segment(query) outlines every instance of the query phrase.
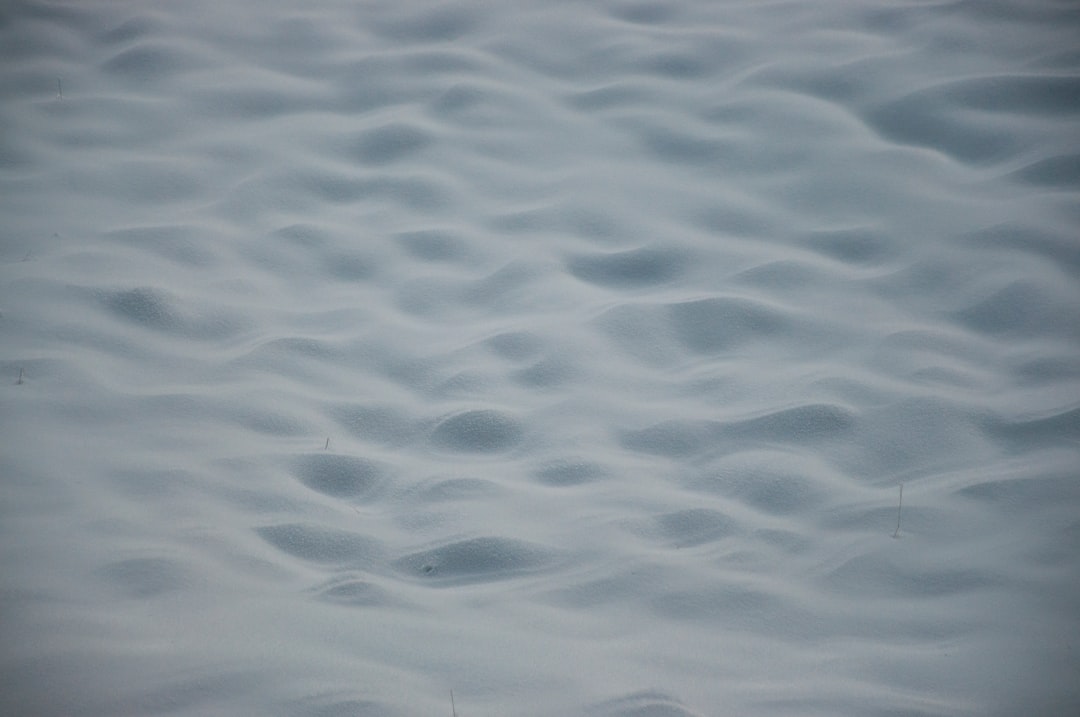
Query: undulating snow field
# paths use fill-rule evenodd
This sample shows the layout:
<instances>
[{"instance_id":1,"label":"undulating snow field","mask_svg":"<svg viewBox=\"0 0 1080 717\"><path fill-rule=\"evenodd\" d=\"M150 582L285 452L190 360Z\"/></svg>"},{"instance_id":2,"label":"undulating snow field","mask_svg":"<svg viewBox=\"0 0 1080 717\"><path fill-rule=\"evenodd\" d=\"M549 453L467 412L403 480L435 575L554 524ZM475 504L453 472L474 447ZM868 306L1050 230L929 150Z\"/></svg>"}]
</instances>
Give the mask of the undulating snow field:
<instances>
[{"instance_id":1,"label":"undulating snow field","mask_svg":"<svg viewBox=\"0 0 1080 717\"><path fill-rule=\"evenodd\" d=\"M515 0L482 2L217 0L5 0L0 22L0 714L36 717L182 715L551 717L1080 715L1080 6L1070 0Z\"/></svg>"}]
</instances>

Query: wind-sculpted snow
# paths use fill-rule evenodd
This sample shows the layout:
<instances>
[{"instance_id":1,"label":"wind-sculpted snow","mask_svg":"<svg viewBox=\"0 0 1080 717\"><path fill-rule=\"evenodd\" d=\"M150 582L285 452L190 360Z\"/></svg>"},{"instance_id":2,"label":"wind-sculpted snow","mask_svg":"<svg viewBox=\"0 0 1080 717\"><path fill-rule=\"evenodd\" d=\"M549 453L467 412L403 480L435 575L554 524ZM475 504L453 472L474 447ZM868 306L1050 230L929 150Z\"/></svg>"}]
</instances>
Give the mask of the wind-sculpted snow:
<instances>
[{"instance_id":1,"label":"wind-sculpted snow","mask_svg":"<svg viewBox=\"0 0 1080 717\"><path fill-rule=\"evenodd\" d=\"M1058 0L757 2L730 0L235 2L12 0L0 12L0 714L21 715L581 715L606 717L1080 714L1080 472L1080 134L1080 12Z\"/></svg>"},{"instance_id":2,"label":"wind-sculpted snow","mask_svg":"<svg viewBox=\"0 0 1080 717\"><path fill-rule=\"evenodd\" d=\"M440 422L433 432L432 439L434 444L443 448L456 451L488 453L507 450L520 443L522 430L517 420L496 410L485 409L467 411L450 417Z\"/></svg>"}]
</instances>

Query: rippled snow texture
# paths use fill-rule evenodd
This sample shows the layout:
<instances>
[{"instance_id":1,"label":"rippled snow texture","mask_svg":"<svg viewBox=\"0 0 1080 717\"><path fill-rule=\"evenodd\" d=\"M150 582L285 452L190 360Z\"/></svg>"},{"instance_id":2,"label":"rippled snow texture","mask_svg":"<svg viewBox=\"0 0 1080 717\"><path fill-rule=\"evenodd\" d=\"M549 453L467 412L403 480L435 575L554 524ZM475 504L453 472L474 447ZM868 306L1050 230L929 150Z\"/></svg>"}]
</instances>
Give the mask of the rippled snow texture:
<instances>
[{"instance_id":1,"label":"rippled snow texture","mask_svg":"<svg viewBox=\"0 0 1080 717\"><path fill-rule=\"evenodd\" d=\"M977 0L361 2L12 0L0 7L0 639L0 712L15 715L442 715L480 716L1075 715L1080 703L1080 7L1062 0Z\"/></svg>"}]
</instances>

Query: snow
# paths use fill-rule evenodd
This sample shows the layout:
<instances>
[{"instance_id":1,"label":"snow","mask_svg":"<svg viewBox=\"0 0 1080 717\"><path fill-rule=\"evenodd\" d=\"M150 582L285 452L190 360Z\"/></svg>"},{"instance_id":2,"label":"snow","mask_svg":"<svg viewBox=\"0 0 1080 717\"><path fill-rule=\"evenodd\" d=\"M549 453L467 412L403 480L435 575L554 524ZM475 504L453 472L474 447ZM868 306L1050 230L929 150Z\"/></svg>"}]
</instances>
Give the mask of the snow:
<instances>
[{"instance_id":1,"label":"snow","mask_svg":"<svg viewBox=\"0 0 1080 717\"><path fill-rule=\"evenodd\" d=\"M30 715L443 715L484 716L717 717L1080 714L1080 144L1080 11L1068 2L737 1L455 2L12 0L0 13L0 713Z\"/></svg>"}]
</instances>

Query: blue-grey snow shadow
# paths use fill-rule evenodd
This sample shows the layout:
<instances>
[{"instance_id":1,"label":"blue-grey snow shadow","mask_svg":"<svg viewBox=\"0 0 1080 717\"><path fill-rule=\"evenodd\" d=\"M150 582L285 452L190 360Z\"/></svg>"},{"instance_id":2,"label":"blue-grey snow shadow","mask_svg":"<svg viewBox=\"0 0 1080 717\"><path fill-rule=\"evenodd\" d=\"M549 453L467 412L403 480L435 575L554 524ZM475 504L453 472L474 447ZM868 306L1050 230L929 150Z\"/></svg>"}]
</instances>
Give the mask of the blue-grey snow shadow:
<instances>
[{"instance_id":1,"label":"blue-grey snow shadow","mask_svg":"<svg viewBox=\"0 0 1080 717\"><path fill-rule=\"evenodd\" d=\"M718 511L704 508L694 508L658 514L652 520L651 531L660 542L675 547L691 547L723 539L737 533L737 525L730 517Z\"/></svg>"},{"instance_id":2,"label":"blue-grey snow shadow","mask_svg":"<svg viewBox=\"0 0 1080 717\"><path fill-rule=\"evenodd\" d=\"M467 411L454 415L440 422L434 430L431 436L432 443L442 449L459 452L482 453L495 453L508 450L518 445L522 441L523 431L520 421L502 412L489 409Z\"/></svg>"},{"instance_id":3,"label":"blue-grey snow shadow","mask_svg":"<svg viewBox=\"0 0 1080 717\"><path fill-rule=\"evenodd\" d=\"M235 336L244 323L222 312L201 313L183 305L178 298L162 290L151 287L136 287L130 289L110 291L94 291L93 295L116 317L136 326L179 337L203 340L218 340Z\"/></svg>"},{"instance_id":4,"label":"blue-grey snow shadow","mask_svg":"<svg viewBox=\"0 0 1080 717\"><path fill-rule=\"evenodd\" d=\"M130 558L109 563L98 570L98 575L113 586L115 590L124 596L135 599L146 599L181 590L191 581L188 572L178 561L164 558Z\"/></svg>"},{"instance_id":5,"label":"blue-grey snow shadow","mask_svg":"<svg viewBox=\"0 0 1080 717\"><path fill-rule=\"evenodd\" d=\"M346 499L370 499L387 478L387 469L384 465L365 458L329 453L312 453L297 457L293 463L292 473L310 489L331 497Z\"/></svg>"},{"instance_id":6,"label":"blue-grey snow shadow","mask_svg":"<svg viewBox=\"0 0 1080 717\"><path fill-rule=\"evenodd\" d=\"M403 717L405 713L391 705L378 701L359 699L340 699L331 695L319 695L306 698L291 706L288 713L297 717L355 717L359 715L365 717Z\"/></svg>"},{"instance_id":7,"label":"blue-grey snow shadow","mask_svg":"<svg viewBox=\"0 0 1080 717\"><path fill-rule=\"evenodd\" d=\"M519 540L501 537L476 537L409 554L395 561L392 565L405 576L441 587L445 586L491 582L538 572L553 566L559 554L550 548Z\"/></svg>"},{"instance_id":8,"label":"blue-grey snow shadow","mask_svg":"<svg viewBox=\"0 0 1080 717\"><path fill-rule=\"evenodd\" d=\"M746 442L779 443L801 443L845 437L854 430L856 419L851 411L833 404L810 404L775 411L759 417L734 422L676 420L663 422L638 430L621 431L620 442L625 448L643 453L673 457L689 456L718 446L723 442L736 439Z\"/></svg>"},{"instance_id":9,"label":"blue-grey snow shadow","mask_svg":"<svg viewBox=\"0 0 1080 717\"><path fill-rule=\"evenodd\" d=\"M264 540L285 554L313 563L332 566L369 569L375 566L383 552L381 545L376 541L357 533L304 524L293 523L261 527L256 531Z\"/></svg>"},{"instance_id":10,"label":"blue-grey snow shadow","mask_svg":"<svg viewBox=\"0 0 1080 717\"><path fill-rule=\"evenodd\" d=\"M400 605L400 601L377 584L352 576L348 575L341 578L333 580L312 590L321 601L349 607L372 607L387 606L394 607Z\"/></svg>"},{"instance_id":11,"label":"blue-grey snow shadow","mask_svg":"<svg viewBox=\"0 0 1080 717\"><path fill-rule=\"evenodd\" d=\"M691 710L675 697L659 691L646 690L611 699L593 706L588 713L604 717L695 717L699 714Z\"/></svg>"},{"instance_id":12,"label":"blue-grey snow shadow","mask_svg":"<svg viewBox=\"0 0 1080 717\"><path fill-rule=\"evenodd\" d=\"M572 275L585 282L612 288L637 288L658 284L678 277L683 271L687 259L680 251L668 248L642 248L614 253L573 256L567 260L567 268Z\"/></svg>"}]
</instances>

